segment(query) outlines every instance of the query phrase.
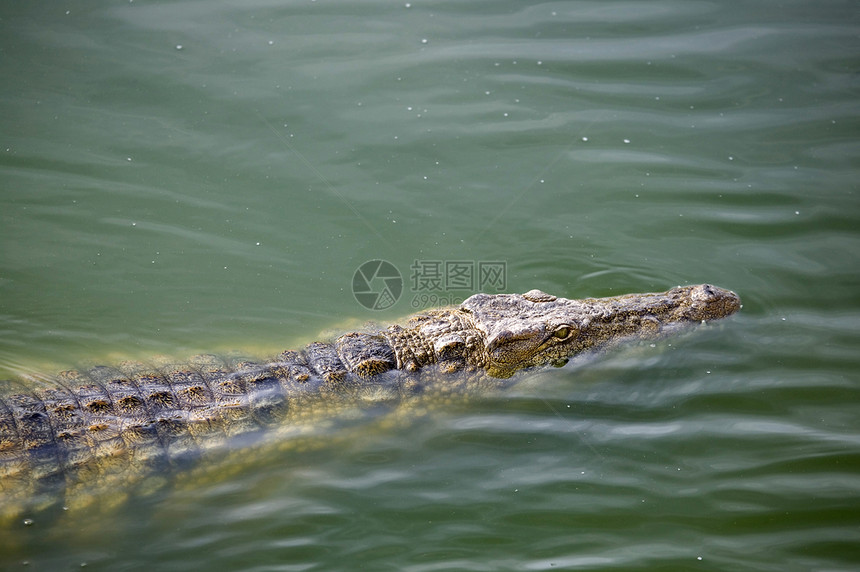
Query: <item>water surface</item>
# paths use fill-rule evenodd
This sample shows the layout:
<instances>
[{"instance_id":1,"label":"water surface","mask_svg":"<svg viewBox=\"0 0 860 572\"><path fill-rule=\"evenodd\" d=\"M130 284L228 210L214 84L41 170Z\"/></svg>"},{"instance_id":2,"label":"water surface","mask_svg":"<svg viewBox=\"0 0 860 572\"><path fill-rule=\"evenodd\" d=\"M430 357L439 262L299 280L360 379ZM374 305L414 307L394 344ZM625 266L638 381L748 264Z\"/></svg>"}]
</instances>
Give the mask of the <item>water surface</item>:
<instances>
[{"instance_id":1,"label":"water surface","mask_svg":"<svg viewBox=\"0 0 860 572\"><path fill-rule=\"evenodd\" d=\"M634 348L532 377L513 391L388 424L371 420L306 448L283 447L237 457L215 470L181 476L167 491L125 499L107 513L70 510L59 517L10 524L2 533L16 547L0 557L3 568L91 569L400 570L853 570L860 564L860 454L857 417L860 326L860 212L858 208L858 13L853 2L751 1L468 2L294 1L19 3L0 7L0 363L5 392L42 384L54 372L84 364L235 349L262 355L300 346L324 331L398 318L438 299L461 300L482 286L419 289L414 268L504 262L504 291L542 290L571 298L664 290L678 284L709 282L738 291L745 304L739 316L674 340ZM404 276L402 297L386 310L369 311L352 297L353 272L374 258L391 262Z\"/></svg>"}]
</instances>

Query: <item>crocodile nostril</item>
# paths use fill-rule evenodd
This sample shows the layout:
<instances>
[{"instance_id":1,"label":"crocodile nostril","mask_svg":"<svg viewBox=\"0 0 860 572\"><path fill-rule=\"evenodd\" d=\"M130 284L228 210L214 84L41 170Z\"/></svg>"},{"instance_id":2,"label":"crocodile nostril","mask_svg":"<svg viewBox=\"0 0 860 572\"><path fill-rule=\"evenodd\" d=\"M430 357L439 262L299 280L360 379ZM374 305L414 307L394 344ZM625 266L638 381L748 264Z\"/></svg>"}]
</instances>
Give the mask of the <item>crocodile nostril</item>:
<instances>
[{"instance_id":1,"label":"crocodile nostril","mask_svg":"<svg viewBox=\"0 0 860 572\"><path fill-rule=\"evenodd\" d=\"M691 293L692 298L696 300L705 301L710 301L716 299L718 296L718 294L714 287L708 284L702 284L694 289Z\"/></svg>"}]
</instances>

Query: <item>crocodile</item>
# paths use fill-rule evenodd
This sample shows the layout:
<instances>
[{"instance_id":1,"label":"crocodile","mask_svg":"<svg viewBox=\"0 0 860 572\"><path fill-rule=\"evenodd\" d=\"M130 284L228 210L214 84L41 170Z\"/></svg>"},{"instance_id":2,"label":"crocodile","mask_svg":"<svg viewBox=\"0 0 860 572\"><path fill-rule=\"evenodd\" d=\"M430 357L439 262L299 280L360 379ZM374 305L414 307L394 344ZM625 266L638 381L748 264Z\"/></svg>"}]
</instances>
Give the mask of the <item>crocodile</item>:
<instances>
[{"instance_id":1,"label":"crocodile","mask_svg":"<svg viewBox=\"0 0 860 572\"><path fill-rule=\"evenodd\" d=\"M59 490L85 489L97 482L112 492L130 482L129 475L162 474L229 442L239 447L273 428L317 424L325 412L341 414L347 402L354 410L398 401L437 391L455 399L465 391L506 384L519 371L552 365L558 367L582 352L602 350L628 339L649 339L665 335L679 325L715 320L732 314L740 308L740 299L734 292L704 284L670 289L666 292L571 300L534 290L521 294L475 294L458 306L425 311L386 328L370 328L345 334L330 342L313 342L300 351L284 351L271 360L261 361L206 355L181 363L158 362L146 364L131 362L60 373L45 387L0 398L0 508L6 496L33 499L57 496Z\"/></svg>"}]
</instances>

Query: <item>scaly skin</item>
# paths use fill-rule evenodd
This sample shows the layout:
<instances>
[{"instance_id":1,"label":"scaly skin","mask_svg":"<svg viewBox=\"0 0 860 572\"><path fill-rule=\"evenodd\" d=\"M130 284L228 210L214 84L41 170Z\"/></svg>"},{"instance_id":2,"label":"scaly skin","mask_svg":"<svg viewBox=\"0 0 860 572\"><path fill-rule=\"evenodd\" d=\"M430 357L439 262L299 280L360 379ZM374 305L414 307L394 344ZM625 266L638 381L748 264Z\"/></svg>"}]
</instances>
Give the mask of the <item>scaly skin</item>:
<instances>
[{"instance_id":1,"label":"scaly skin","mask_svg":"<svg viewBox=\"0 0 860 572\"><path fill-rule=\"evenodd\" d=\"M65 491L67 504L75 490L122 490L147 475L164 473L167 468L207 454L214 448L234 444L267 429L282 436L359 409L400 401L406 397L439 392L451 395L486 386L497 387L519 370L548 365L561 365L571 357L588 350L599 350L630 338L656 338L679 325L723 318L741 308L737 294L710 285L679 287L666 292L570 301L535 290L522 294L474 295L457 307L426 311L385 329L345 334L332 343L315 342L299 352L284 352L267 364L199 356L184 364L122 364L116 367L97 367L84 372L63 372L57 376L54 388L0 398L0 513L16 512L6 500L37 506Z\"/></svg>"}]
</instances>

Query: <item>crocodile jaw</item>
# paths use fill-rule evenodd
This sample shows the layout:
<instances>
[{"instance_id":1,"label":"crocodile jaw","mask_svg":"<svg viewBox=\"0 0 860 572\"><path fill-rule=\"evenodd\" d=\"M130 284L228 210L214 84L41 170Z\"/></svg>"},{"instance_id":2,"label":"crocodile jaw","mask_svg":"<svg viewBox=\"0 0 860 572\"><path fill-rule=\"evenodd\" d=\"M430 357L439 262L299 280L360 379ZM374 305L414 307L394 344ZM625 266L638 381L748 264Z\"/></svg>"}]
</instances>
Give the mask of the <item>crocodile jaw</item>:
<instances>
[{"instance_id":1,"label":"crocodile jaw","mask_svg":"<svg viewBox=\"0 0 860 572\"><path fill-rule=\"evenodd\" d=\"M608 298L572 300L557 297L535 290L522 294L492 295L478 294L467 299L459 309L471 316L476 329L482 333L485 340L488 372L497 377L507 377L522 368L548 364L562 364L570 357L587 350L596 350L630 338L654 338L673 326L723 318L736 312L740 307L740 299L734 292L706 284L674 288L663 293L632 294Z\"/></svg>"}]
</instances>

